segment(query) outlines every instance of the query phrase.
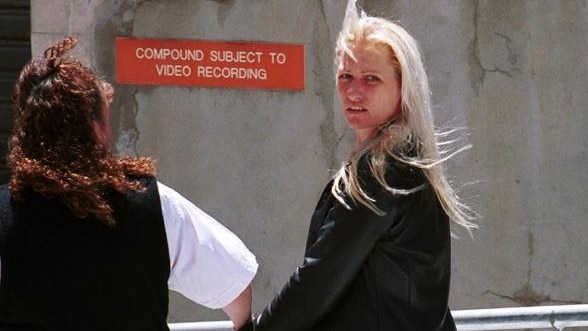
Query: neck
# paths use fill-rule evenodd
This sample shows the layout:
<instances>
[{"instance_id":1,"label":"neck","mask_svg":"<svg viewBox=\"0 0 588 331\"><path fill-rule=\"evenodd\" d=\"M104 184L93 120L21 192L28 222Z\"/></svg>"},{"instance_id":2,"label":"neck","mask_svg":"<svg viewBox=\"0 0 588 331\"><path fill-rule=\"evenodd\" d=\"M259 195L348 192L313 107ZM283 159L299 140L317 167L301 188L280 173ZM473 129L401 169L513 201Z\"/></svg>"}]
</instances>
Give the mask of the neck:
<instances>
[{"instance_id":1,"label":"neck","mask_svg":"<svg viewBox=\"0 0 588 331\"><path fill-rule=\"evenodd\" d=\"M375 128L367 128L369 129L364 129L356 130L355 133L355 143L356 147L359 147L363 145L365 141L369 139L374 133L375 132Z\"/></svg>"}]
</instances>

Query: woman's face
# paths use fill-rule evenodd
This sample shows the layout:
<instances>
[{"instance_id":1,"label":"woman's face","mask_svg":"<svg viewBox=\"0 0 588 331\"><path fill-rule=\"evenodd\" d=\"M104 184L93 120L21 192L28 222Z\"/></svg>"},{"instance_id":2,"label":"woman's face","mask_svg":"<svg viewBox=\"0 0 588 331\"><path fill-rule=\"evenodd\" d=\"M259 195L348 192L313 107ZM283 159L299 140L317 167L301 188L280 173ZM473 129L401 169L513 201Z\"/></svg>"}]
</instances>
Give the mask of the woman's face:
<instances>
[{"instance_id":1,"label":"woman's face","mask_svg":"<svg viewBox=\"0 0 588 331\"><path fill-rule=\"evenodd\" d=\"M98 120L94 120L93 124L94 126L94 130L99 141L103 146L107 150L109 150L111 142L111 138L112 134L110 118L110 105L104 103L102 110L102 114L103 118Z\"/></svg>"},{"instance_id":2,"label":"woman's face","mask_svg":"<svg viewBox=\"0 0 588 331\"><path fill-rule=\"evenodd\" d=\"M110 118L110 107L112 103L113 97L114 92L112 86L108 83L102 83L102 92L103 96L101 112L101 117L97 118L94 122L94 129L99 142L108 150L110 148L112 133Z\"/></svg>"},{"instance_id":3,"label":"woman's face","mask_svg":"<svg viewBox=\"0 0 588 331\"><path fill-rule=\"evenodd\" d=\"M347 55L344 56L337 72L337 87L344 116L349 126L355 130L357 144L363 142L373 134L377 127L399 113L401 96L401 85L398 79L399 75L393 65L389 49L382 45L371 45L363 43L355 46L354 52L357 62Z\"/></svg>"}]
</instances>

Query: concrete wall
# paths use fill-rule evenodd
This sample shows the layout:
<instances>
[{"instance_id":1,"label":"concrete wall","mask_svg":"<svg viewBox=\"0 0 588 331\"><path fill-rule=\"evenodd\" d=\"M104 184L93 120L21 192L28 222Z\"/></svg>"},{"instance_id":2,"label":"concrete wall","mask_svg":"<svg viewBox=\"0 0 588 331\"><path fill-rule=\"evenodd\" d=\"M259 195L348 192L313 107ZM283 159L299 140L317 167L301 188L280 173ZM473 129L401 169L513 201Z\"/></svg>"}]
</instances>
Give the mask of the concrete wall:
<instances>
[{"instance_id":1,"label":"concrete wall","mask_svg":"<svg viewBox=\"0 0 588 331\"><path fill-rule=\"evenodd\" d=\"M465 127L463 143L472 143L475 147L447 162L448 172L463 196L483 217L473 240L460 228L453 229L460 239L453 242L454 252L451 305L458 309L588 302L586 218L588 196L586 162L588 103L588 1L516 0L410 0L365 0L364 6L368 13L398 20L420 41L430 77L438 126ZM305 45L306 89L300 92L179 87L118 85L112 120L115 128L115 150L121 154L152 155L158 160L161 181L169 184L237 233L257 255L261 268L254 284L254 310L259 311L281 287L302 257L310 215L324 184L350 147L353 138L338 113L332 63L334 42L344 13L345 0L134 0L32 0L32 32L33 54L39 54L45 46L66 35L78 35L82 42L76 51L109 80L114 81L114 38L118 36L297 43ZM225 316L197 306L173 293L170 322L221 319Z\"/></svg>"}]
</instances>

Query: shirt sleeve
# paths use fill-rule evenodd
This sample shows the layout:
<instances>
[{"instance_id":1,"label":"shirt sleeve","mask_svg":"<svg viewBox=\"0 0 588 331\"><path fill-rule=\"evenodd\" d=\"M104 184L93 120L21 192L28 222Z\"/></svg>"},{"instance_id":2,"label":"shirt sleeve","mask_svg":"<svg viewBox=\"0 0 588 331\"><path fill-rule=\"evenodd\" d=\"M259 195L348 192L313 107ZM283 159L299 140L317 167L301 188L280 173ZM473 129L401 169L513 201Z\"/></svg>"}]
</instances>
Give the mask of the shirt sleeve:
<instances>
[{"instance_id":1,"label":"shirt sleeve","mask_svg":"<svg viewBox=\"0 0 588 331\"><path fill-rule=\"evenodd\" d=\"M206 307L215 309L224 307L233 301L252 281L257 271L258 265L254 256L237 236L217 221L172 189L159 182L158 186L170 255L170 276L168 282L169 289L176 291L193 301Z\"/></svg>"}]
</instances>

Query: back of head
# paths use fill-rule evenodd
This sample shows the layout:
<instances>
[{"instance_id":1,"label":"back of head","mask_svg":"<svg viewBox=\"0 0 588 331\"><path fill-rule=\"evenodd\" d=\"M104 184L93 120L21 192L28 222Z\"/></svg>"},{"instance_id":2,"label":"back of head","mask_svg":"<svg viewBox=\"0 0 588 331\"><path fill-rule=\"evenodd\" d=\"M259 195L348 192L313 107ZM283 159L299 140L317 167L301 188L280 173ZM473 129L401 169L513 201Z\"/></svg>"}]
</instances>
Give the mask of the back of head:
<instances>
[{"instance_id":1,"label":"back of head","mask_svg":"<svg viewBox=\"0 0 588 331\"><path fill-rule=\"evenodd\" d=\"M75 167L80 155L84 155L84 159L104 157L104 149L100 147L93 130L92 121L100 117L103 99L102 83L91 70L76 59L63 56L70 50L75 47L77 40L73 38L66 38L61 42L48 48L44 53L44 57L30 61L21 72L13 92L13 98L16 108L14 135L11 145L20 149L24 156L54 167Z\"/></svg>"},{"instance_id":2,"label":"back of head","mask_svg":"<svg viewBox=\"0 0 588 331\"><path fill-rule=\"evenodd\" d=\"M112 87L101 79L88 67L75 58L65 54L77 45L76 38L66 37L60 42L46 49L42 58L31 60L22 70L14 88L13 97L16 111L12 136L9 143L8 164L12 171L11 192L16 198L24 198L32 192L38 193L46 198L59 199L69 207L75 215L81 218L92 216L108 224L115 224L104 192L110 189L121 192L131 189L140 189L140 182L126 178L128 174L149 175L155 172L151 160L140 158L114 159L97 135L94 129L96 122L105 122L103 108L109 107L113 94Z\"/></svg>"}]
</instances>

